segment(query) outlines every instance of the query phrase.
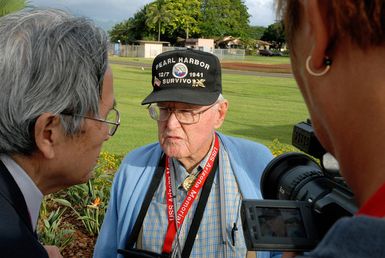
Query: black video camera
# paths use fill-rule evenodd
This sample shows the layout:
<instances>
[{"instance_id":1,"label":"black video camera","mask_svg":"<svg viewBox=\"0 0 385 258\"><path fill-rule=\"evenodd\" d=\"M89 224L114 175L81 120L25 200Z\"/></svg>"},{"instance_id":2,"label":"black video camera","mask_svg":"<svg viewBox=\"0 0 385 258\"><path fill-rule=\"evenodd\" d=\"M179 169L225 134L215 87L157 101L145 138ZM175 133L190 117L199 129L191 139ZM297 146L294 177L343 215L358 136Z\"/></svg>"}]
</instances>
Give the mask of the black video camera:
<instances>
[{"instance_id":1,"label":"black video camera","mask_svg":"<svg viewBox=\"0 0 385 258\"><path fill-rule=\"evenodd\" d=\"M264 200L243 200L241 212L245 239L248 250L308 251L314 248L333 224L340 218L346 216L352 216L357 210L353 194L343 179L339 174L338 165L334 158L324 150L315 135L309 119L307 122L302 122L294 126L292 138L292 144L299 149L307 154L291 152L276 157L266 166L261 179L261 190ZM309 155L313 156L320 159L320 165ZM330 166L331 162L335 166Z\"/></svg>"}]
</instances>

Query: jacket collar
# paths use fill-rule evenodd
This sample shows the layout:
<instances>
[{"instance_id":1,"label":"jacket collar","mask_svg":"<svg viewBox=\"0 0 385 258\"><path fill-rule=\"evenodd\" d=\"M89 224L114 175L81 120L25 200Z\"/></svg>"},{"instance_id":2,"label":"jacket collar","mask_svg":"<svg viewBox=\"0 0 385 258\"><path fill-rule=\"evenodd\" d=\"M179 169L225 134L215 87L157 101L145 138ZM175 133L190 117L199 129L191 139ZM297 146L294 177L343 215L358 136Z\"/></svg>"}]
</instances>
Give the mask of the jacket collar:
<instances>
[{"instance_id":1,"label":"jacket collar","mask_svg":"<svg viewBox=\"0 0 385 258\"><path fill-rule=\"evenodd\" d=\"M7 201L11 204L25 223L29 229L33 232L31 221L27 206L24 198L21 191L13 178L1 160L0 161L0 195Z\"/></svg>"}]
</instances>

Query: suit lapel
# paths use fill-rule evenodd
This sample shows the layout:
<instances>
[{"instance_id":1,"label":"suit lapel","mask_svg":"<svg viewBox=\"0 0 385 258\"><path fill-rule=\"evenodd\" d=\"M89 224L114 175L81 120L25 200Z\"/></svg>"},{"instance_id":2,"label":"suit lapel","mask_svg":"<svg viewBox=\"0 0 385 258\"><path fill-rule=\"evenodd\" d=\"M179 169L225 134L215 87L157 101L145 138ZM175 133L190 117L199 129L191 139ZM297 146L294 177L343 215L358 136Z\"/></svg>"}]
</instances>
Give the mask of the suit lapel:
<instances>
[{"instance_id":1,"label":"suit lapel","mask_svg":"<svg viewBox=\"0 0 385 258\"><path fill-rule=\"evenodd\" d=\"M12 176L9 172L1 160L0 163L0 193L14 208L30 230L33 232L31 221L27 206L24 198L21 191Z\"/></svg>"}]
</instances>

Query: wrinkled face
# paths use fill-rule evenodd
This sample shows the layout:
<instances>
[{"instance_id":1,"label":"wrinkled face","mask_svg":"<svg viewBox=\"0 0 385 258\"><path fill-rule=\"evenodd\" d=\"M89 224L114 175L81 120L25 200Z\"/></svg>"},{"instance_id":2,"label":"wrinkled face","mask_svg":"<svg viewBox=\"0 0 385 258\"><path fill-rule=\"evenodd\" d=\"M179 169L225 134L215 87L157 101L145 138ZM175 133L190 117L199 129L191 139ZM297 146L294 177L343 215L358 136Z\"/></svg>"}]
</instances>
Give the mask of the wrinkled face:
<instances>
[{"instance_id":1,"label":"wrinkled face","mask_svg":"<svg viewBox=\"0 0 385 258\"><path fill-rule=\"evenodd\" d=\"M223 121L227 108L227 103L218 103L200 115L199 123L194 124L181 124L177 119L173 112L167 120L162 122L158 121L158 135L161 146L165 153L170 157L174 157L183 162L184 159L194 160L196 162L200 162L207 153L211 145L213 138L215 129L219 128ZM184 103L172 102L163 102L157 104L161 107L167 107L177 109L193 109L198 112L207 109L209 106L196 106Z\"/></svg>"},{"instance_id":2,"label":"wrinkled face","mask_svg":"<svg viewBox=\"0 0 385 258\"><path fill-rule=\"evenodd\" d=\"M67 152L66 154L70 168L66 173L69 181L67 185L71 185L86 182L91 177L93 168L95 167L101 150L102 144L109 139L108 130L108 124L102 122L89 119L84 119L84 123L80 134L74 137L70 137L66 143ZM102 96L99 105L99 110L100 118L105 119L109 111L113 108L115 103L112 80L112 74L109 67L104 78Z\"/></svg>"}]
</instances>

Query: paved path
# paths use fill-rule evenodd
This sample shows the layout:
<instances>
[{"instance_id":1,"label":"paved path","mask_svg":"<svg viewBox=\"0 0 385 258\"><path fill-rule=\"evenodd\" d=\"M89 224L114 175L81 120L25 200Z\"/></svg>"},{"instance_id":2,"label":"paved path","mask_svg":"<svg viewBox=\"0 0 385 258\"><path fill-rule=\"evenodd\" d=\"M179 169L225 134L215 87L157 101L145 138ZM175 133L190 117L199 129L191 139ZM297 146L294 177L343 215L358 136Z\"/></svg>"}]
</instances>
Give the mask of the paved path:
<instances>
[{"instance_id":1,"label":"paved path","mask_svg":"<svg viewBox=\"0 0 385 258\"><path fill-rule=\"evenodd\" d=\"M248 75L264 77L270 77L289 78L293 78L293 75L290 73L271 73L254 71L240 70L222 69L223 74L233 74ZM151 64L128 61L122 61L110 60L109 62L112 64L127 65L125 66L136 67L142 67L145 69L151 69Z\"/></svg>"},{"instance_id":2,"label":"paved path","mask_svg":"<svg viewBox=\"0 0 385 258\"><path fill-rule=\"evenodd\" d=\"M226 74L234 74L247 75L251 75L263 77L270 77L289 78L293 78L293 76L290 72L290 74L286 73L271 73L254 71L240 70L234 70L226 69L222 69L223 73Z\"/></svg>"}]
</instances>

